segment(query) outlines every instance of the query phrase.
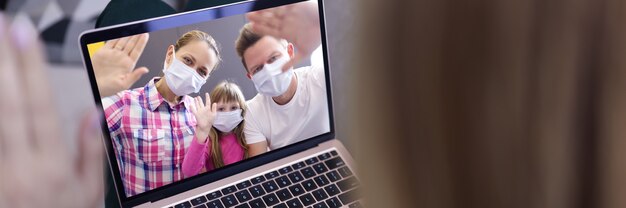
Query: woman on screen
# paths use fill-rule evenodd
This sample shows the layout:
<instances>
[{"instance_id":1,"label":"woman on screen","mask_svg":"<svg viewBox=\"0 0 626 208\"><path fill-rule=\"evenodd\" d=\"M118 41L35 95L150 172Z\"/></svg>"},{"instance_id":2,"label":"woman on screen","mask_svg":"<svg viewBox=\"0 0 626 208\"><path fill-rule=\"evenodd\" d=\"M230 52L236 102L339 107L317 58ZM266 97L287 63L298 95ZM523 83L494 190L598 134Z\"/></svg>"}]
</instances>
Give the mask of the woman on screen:
<instances>
[{"instance_id":1,"label":"woman on screen","mask_svg":"<svg viewBox=\"0 0 626 208\"><path fill-rule=\"evenodd\" d=\"M243 117L245 114L246 108L244 95L238 85L234 83L226 81L222 81L210 92L210 100L216 103L216 109L211 111L214 117L211 130L208 138L196 138L190 145L183 162L183 172L186 177L194 176L201 172L210 171L217 168L240 161L248 157L247 152L247 147L244 134L243 135L244 123Z\"/></svg>"},{"instance_id":2,"label":"woman on screen","mask_svg":"<svg viewBox=\"0 0 626 208\"><path fill-rule=\"evenodd\" d=\"M217 44L211 36L204 32L193 30L182 35L174 44L169 46L165 54L163 76L153 78L144 87L123 91L113 96L107 97L102 100L103 107L111 136L125 190L127 196L135 195L183 179L182 165L186 150L190 143L198 138L208 138L211 126L207 121L212 119L210 114L205 112L210 111L212 106L207 93L206 98L206 106L202 101L202 97L192 98L189 94L198 92L221 61Z\"/></svg>"}]
</instances>

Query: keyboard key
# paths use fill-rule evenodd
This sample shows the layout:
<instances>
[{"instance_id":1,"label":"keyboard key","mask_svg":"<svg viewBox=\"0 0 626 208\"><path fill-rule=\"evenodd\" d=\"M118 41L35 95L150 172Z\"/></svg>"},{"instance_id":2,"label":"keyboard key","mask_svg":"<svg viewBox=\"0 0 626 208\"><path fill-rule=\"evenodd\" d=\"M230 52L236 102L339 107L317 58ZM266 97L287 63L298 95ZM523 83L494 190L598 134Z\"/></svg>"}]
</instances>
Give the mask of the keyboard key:
<instances>
[{"instance_id":1,"label":"keyboard key","mask_svg":"<svg viewBox=\"0 0 626 208\"><path fill-rule=\"evenodd\" d=\"M358 201L354 203L349 205L349 208L361 208L363 207L360 202L359 203Z\"/></svg>"},{"instance_id":2,"label":"keyboard key","mask_svg":"<svg viewBox=\"0 0 626 208\"><path fill-rule=\"evenodd\" d=\"M291 185L291 183L287 177L288 176L282 176L275 179L275 180L279 187L283 188L287 186Z\"/></svg>"},{"instance_id":3,"label":"keyboard key","mask_svg":"<svg viewBox=\"0 0 626 208\"><path fill-rule=\"evenodd\" d=\"M316 201L310 193L308 193L299 197L300 200L304 206L308 206L311 205L316 202Z\"/></svg>"},{"instance_id":4,"label":"keyboard key","mask_svg":"<svg viewBox=\"0 0 626 208\"><path fill-rule=\"evenodd\" d=\"M229 208L227 207L232 207L238 204L238 203L234 195L232 194L225 196L221 198L221 202L223 203L224 207Z\"/></svg>"},{"instance_id":5,"label":"keyboard key","mask_svg":"<svg viewBox=\"0 0 626 208\"><path fill-rule=\"evenodd\" d=\"M318 164L313 165L314 170L319 174L321 174L327 172L328 170L324 164L325 163L316 163Z\"/></svg>"},{"instance_id":6,"label":"keyboard key","mask_svg":"<svg viewBox=\"0 0 626 208\"><path fill-rule=\"evenodd\" d=\"M334 150L332 152L331 150L331 155L336 156L339 154Z\"/></svg>"},{"instance_id":7,"label":"keyboard key","mask_svg":"<svg viewBox=\"0 0 626 208\"><path fill-rule=\"evenodd\" d=\"M300 172L295 172L288 174L289 179L294 183L297 183L303 180L304 179Z\"/></svg>"},{"instance_id":8,"label":"keyboard key","mask_svg":"<svg viewBox=\"0 0 626 208\"><path fill-rule=\"evenodd\" d=\"M330 183L326 176L322 175L315 177L314 179L318 186L321 187L322 187Z\"/></svg>"},{"instance_id":9,"label":"keyboard key","mask_svg":"<svg viewBox=\"0 0 626 208\"><path fill-rule=\"evenodd\" d=\"M313 158L310 158L306 160L305 159L306 164L311 165L317 163L319 160L315 157L311 157Z\"/></svg>"},{"instance_id":10,"label":"keyboard key","mask_svg":"<svg viewBox=\"0 0 626 208\"><path fill-rule=\"evenodd\" d=\"M331 180L329 181L333 182L337 181L341 179L341 176L337 173L338 172L333 170L333 171L327 173L326 176Z\"/></svg>"},{"instance_id":11,"label":"keyboard key","mask_svg":"<svg viewBox=\"0 0 626 208\"><path fill-rule=\"evenodd\" d=\"M277 196L273 193L272 193L263 197L263 200L267 206L272 206L280 202Z\"/></svg>"},{"instance_id":12,"label":"keyboard key","mask_svg":"<svg viewBox=\"0 0 626 208\"><path fill-rule=\"evenodd\" d=\"M312 206L314 208L328 208L328 207L325 202L321 202Z\"/></svg>"},{"instance_id":13,"label":"keyboard key","mask_svg":"<svg viewBox=\"0 0 626 208\"><path fill-rule=\"evenodd\" d=\"M342 191L346 191L358 186L359 185L358 181L355 177L351 177L337 183L337 184Z\"/></svg>"},{"instance_id":14,"label":"keyboard key","mask_svg":"<svg viewBox=\"0 0 626 208\"><path fill-rule=\"evenodd\" d=\"M254 198L260 197L261 196L265 194L265 192L261 186L262 185L256 185L258 186L251 187L249 190L249 191Z\"/></svg>"},{"instance_id":15,"label":"keyboard key","mask_svg":"<svg viewBox=\"0 0 626 208\"><path fill-rule=\"evenodd\" d=\"M242 182L237 184L236 187L240 190L245 189L251 186L252 185L250 181L244 181Z\"/></svg>"},{"instance_id":16,"label":"keyboard key","mask_svg":"<svg viewBox=\"0 0 626 208\"><path fill-rule=\"evenodd\" d=\"M249 192L247 191L249 190L244 190L237 192L235 195L239 202L243 203L247 201L252 199L252 198Z\"/></svg>"},{"instance_id":17,"label":"keyboard key","mask_svg":"<svg viewBox=\"0 0 626 208\"><path fill-rule=\"evenodd\" d=\"M280 167L279 171L281 174L285 174L289 173L293 171L293 170L294 169L289 166L281 168Z\"/></svg>"},{"instance_id":18,"label":"keyboard key","mask_svg":"<svg viewBox=\"0 0 626 208\"><path fill-rule=\"evenodd\" d=\"M339 190L335 184L332 184L324 188L328 195L330 196L334 196L338 194L339 194L340 191Z\"/></svg>"},{"instance_id":19,"label":"keyboard key","mask_svg":"<svg viewBox=\"0 0 626 208\"><path fill-rule=\"evenodd\" d=\"M305 192L301 185L300 184L296 184L290 187L289 188L289 189L293 195L294 196L298 196L304 193Z\"/></svg>"},{"instance_id":20,"label":"keyboard key","mask_svg":"<svg viewBox=\"0 0 626 208\"><path fill-rule=\"evenodd\" d=\"M272 192L278 189L278 187L274 181L273 180L269 180L271 181L268 181L262 184L264 189L268 193Z\"/></svg>"},{"instance_id":21,"label":"keyboard key","mask_svg":"<svg viewBox=\"0 0 626 208\"><path fill-rule=\"evenodd\" d=\"M307 165L303 162L299 162L297 163L292 165L291 167L295 170L305 167Z\"/></svg>"},{"instance_id":22,"label":"keyboard key","mask_svg":"<svg viewBox=\"0 0 626 208\"><path fill-rule=\"evenodd\" d=\"M265 181L265 177L262 175L251 179L252 184L256 184L255 185Z\"/></svg>"},{"instance_id":23,"label":"keyboard key","mask_svg":"<svg viewBox=\"0 0 626 208\"><path fill-rule=\"evenodd\" d=\"M214 200L216 201L212 201L205 204L208 208L224 208L224 207L220 200Z\"/></svg>"},{"instance_id":24,"label":"keyboard key","mask_svg":"<svg viewBox=\"0 0 626 208\"><path fill-rule=\"evenodd\" d=\"M281 203L281 204L274 206L274 208L288 208L286 204L285 203Z\"/></svg>"},{"instance_id":25,"label":"keyboard key","mask_svg":"<svg viewBox=\"0 0 626 208\"><path fill-rule=\"evenodd\" d=\"M337 157L333 158L324 162L328 168L332 170L333 169L344 166L345 164L345 163L340 157Z\"/></svg>"},{"instance_id":26,"label":"keyboard key","mask_svg":"<svg viewBox=\"0 0 626 208\"><path fill-rule=\"evenodd\" d=\"M236 190L237 192L237 188L233 185L234 186L230 186L225 188L221 190L223 195L227 195L235 192Z\"/></svg>"},{"instance_id":27,"label":"keyboard key","mask_svg":"<svg viewBox=\"0 0 626 208\"><path fill-rule=\"evenodd\" d=\"M316 175L316 174L312 168L311 167L307 167L301 170L302 175L306 178L310 178Z\"/></svg>"},{"instance_id":28,"label":"keyboard key","mask_svg":"<svg viewBox=\"0 0 626 208\"><path fill-rule=\"evenodd\" d=\"M193 207L191 203L189 202L184 202L182 203L181 203L177 205L174 206L174 208L191 208Z\"/></svg>"},{"instance_id":29,"label":"keyboard key","mask_svg":"<svg viewBox=\"0 0 626 208\"><path fill-rule=\"evenodd\" d=\"M319 188L321 189L319 189L317 190L312 192L314 197L315 197L316 200L320 201L328 198L328 196L324 190L324 189Z\"/></svg>"},{"instance_id":30,"label":"keyboard key","mask_svg":"<svg viewBox=\"0 0 626 208\"><path fill-rule=\"evenodd\" d=\"M210 194L205 195L208 199L209 200L214 200L222 196L221 192L219 191L215 191L217 192L208 193Z\"/></svg>"},{"instance_id":31,"label":"keyboard key","mask_svg":"<svg viewBox=\"0 0 626 208\"><path fill-rule=\"evenodd\" d=\"M341 176L345 178L346 177L352 176L353 174L351 170L346 166L345 166L343 167L342 167L337 170L340 174Z\"/></svg>"},{"instance_id":32,"label":"keyboard key","mask_svg":"<svg viewBox=\"0 0 626 208\"><path fill-rule=\"evenodd\" d=\"M245 204L241 204L235 207L236 208L250 208L250 206L249 205L244 203Z\"/></svg>"},{"instance_id":33,"label":"keyboard key","mask_svg":"<svg viewBox=\"0 0 626 208\"><path fill-rule=\"evenodd\" d=\"M290 208L302 208L303 206L301 202L300 203L299 199L296 198L286 202L287 206Z\"/></svg>"},{"instance_id":34,"label":"keyboard key","mask_svg":"<svg viewBox=\"0 0 626 208\"><path fill-rule=\"evenodd\" d=\"M276 177L280 175L279 174L277 171L273 171L271 172L270 172L264 175L264 177L268 180Z\"/></svg>"},{"instance_id":35,"label":"keyboard key","mask_svg":"<svg viewBox=\"0 0 626 208\"><path fill-rule=\"evenodd\" d=\"M281 201L285 201L292 198L293 197L289 190L287 189L283 189L276 192L276 193L278 197Z\"/></svg>"},{"instance_id":36,"label":"keyboard key","mask_svg":"<svg viewBox=\"0 0 626 208\"><path fill-rule=\"evenodd\" d=\"M326 199L326 204L327 204L329 208L338 208L342 206L341 202L335 197L334 197L332 198L331 198L327 200Z\"/></svg>"},{"instance_id":37,"label":"keyboard key","mask_svg":"<svg viewBox=\"0 0 626 208\"><path fill-rule=\"evenodd\" d=\"M205 196L200 196L196 198L195 198L190 201L193 206L195 206L206 203L208 201Z\"/></svg>"},{"instance_id":38,"label":"keyboard key","mask_svg":"<svg viewBox=\"0 0 626 208\"><path fill-rule=\"evenodd\" d=\"M330 153L326 153L319 155L318 158L320 161L323 161L331 158L332 157Z\"/></svg>"},{"instance_id":39,"label":"keyboard key","mask_svg":"<svg viewBox=\"0 0 626 208\"><path fill-rule=\"evenodd\" d=\"M317 187L315 183L312 179L310 179L306 181L302 183L301 183L306 191L311 191L317 188Z\"/></svg>"},{"instance_id":40,"label":"keyboard key","mask_svg":"<svg viewBox=\"0 0 626 208\"><path fill-rule=\"evenodd\" d=\"M260 199L256 199L249 202L250 207L253 208L265 208L266 206L262 200L262 199L258 198Z\"/></svg>"},{"instance_id":41,"label":"keyboard key","mask_svg":"<svg viewBox=\"0 0 626 208\"><path fill-rule=\"evenodd\" d=\"M345 204L349 204L359 199L360 197L359 192L358 194L357 189L356 189L340 194L338 197L344 205Z\"/></svg>"}]
</instances>

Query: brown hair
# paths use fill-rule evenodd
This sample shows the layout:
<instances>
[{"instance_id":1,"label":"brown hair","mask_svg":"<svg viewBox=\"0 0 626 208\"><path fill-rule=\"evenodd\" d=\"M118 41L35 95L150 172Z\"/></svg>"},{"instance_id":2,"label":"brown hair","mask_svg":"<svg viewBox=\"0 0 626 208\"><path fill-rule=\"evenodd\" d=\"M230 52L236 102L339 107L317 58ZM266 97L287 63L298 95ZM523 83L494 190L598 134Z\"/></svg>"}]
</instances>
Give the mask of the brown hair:
<instances>
[{"instance_id":1,"label":"brown hair","mask_svg":"<svg viewBox=\"0 0 626 208\"><path fill-rule=\"evenodd\" d=\"M243 64L246 71L247 73L247 66L244 59L244 54L246 50L258 42L263 36L256 33L252 30L252 26L250 23L246 23L241 29L239 33L239 35L235 42L235 45L236 51L238 55L241 59L242 64ZM287 44L286 40L282 39L278 40L286 46Z\"/></svg>"},{"instance_id":2,"label":"brown hair","mask_svg":"<svg viewBox=\"0 0 626 208\"><path fill-rule=\"evenodd\" d=\"M244 117L246 112L246 106L245 99L241 90L237 84L225 80L216 85L216 87L211 91L210 96L212 102L238 102L242 111L242 117ZM210 131L209 135L211 139L211 147L210 151L212 155L213 161L214 166L216 169L224 166L224 162L219 141L220 139L217 128L212 127ZM243 132L245 123L245 119L233 129L233 131L237 139L238 144L244 149L244 159L248 158L248 148L245 140L245 136Z\"/></svg>"},{"instance_id":3,"label":"brown hair","mask_svg":"<svg viewBox=\"0 0 626 208\"><path fill-rule=\"evenodd\" d=\"M622 0L553 0L506 1L494 0L460 1L393 1L359 0L360 25L352 37L357 37L354 57L344 59L351 61L350 86L351 105L350 135L360 167L360 177L368 207L519 208L539 208L626 207L626 162L626 109L626 23L626 9ZM393 69L393 73L380 73L381 69Z\"/></svg>"},{"instance_id":4,"label":"brown hair","mask_svg":"<svg viewBox=\"0 0 626 208\"><path fill-rule=\"evenodd\" d=\"M218 61L213 68L209 73L212 73L218 67L221 62L222 61L221 56L217 42L215 41L213 37L206 33L198 30L192 30L188 32L187 32L180 37L176 42L174 45L174 51L177 51L176 52L181 48L190 43L196 41L203 41L207 43L212 50L216 53L216 57L218 58Z\"/></svg>"}]
</instances>

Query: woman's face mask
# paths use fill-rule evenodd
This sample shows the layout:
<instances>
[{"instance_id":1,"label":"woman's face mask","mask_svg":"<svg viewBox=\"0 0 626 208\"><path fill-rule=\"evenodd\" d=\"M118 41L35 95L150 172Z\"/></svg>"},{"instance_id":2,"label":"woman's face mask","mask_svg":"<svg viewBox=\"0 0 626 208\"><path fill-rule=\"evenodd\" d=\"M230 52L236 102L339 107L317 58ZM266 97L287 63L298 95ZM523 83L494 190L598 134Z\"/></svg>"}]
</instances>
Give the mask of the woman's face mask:
<instances>
[{"instance_id":1,"label":"woman's face mask","mask_svg":"<svg viewBox=\"0 0 626 208\"><path fill-rule=\"evenodd\" d=\"M193 93L198 93L201 87L206 83L206 79L200 75L192 68L186 65L176 58L175 51L174 49L171 64L164 71L165 80L169 87L171 91L178 96L187 95Z\"/></svg>"},{"instance_id":2,"label":"woman's face mask","mask_svg":"<svg viewBox=\"0 0 626 208\"><path fill-rule=\"evenodd\" d=\"M242 114L241 116L242 112L241 108L236 110L225 112L217 112L216 115L213 125L215 128L222 132L229 132L233 130L243 119Z\"/></svg>"},{"instance_id":3,"label":"woman's face mask","mask_svg":"<svg viewBox=\"0 0 626 208\"><path fill-rule=\"evenodd\" d=\"M289 69L287 72L282 72L282 67L290 60L289 56L284 55L270 64L265 64L262 70L259 71L251 77L258 92L264 95L275 97L284 94L287 90L291 82L293 75L293 69Z\"/></svg>"}]
</instances>

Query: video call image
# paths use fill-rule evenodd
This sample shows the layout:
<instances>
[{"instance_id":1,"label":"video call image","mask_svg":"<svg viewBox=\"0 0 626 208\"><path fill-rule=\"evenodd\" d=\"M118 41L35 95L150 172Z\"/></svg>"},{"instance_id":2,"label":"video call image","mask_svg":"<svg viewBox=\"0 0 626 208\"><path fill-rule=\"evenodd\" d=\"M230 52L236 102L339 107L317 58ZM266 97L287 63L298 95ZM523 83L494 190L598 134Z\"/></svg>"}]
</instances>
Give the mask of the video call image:
<instances>
[{"instance_id":1,"label":"video call image","mask_svg":"<svg viewBox=\"0 0 626 208\"><path fill-rule=\"evenodd\" d=\"M132 196L223 167L330 131L325 74L321 45L311 56L301 60L290 68L283 68L298 52L298 45L287 40L255 33L244 13L191 25L152 32L87 45L94 72L116 64L149 71L126 90L109 97L102 97L102 106L127 198ZM148 41L142 53L134 53L125 46L142 41ZM100 91L107 88L99 84Z\"/></svg>"}]
</instances>

